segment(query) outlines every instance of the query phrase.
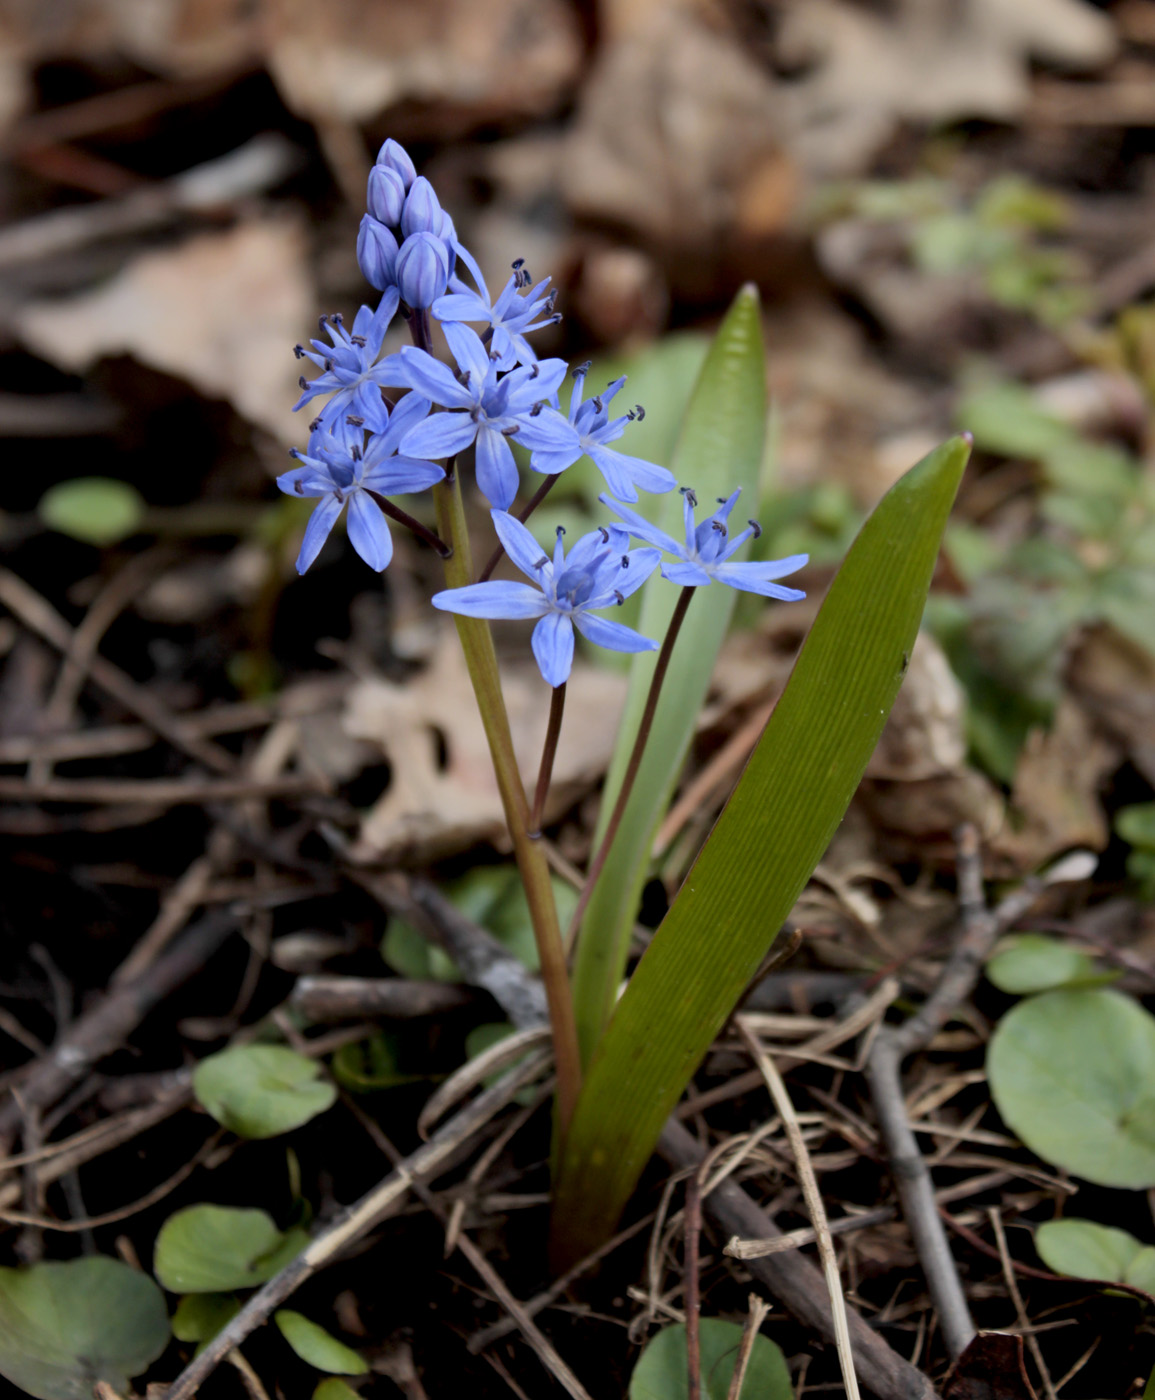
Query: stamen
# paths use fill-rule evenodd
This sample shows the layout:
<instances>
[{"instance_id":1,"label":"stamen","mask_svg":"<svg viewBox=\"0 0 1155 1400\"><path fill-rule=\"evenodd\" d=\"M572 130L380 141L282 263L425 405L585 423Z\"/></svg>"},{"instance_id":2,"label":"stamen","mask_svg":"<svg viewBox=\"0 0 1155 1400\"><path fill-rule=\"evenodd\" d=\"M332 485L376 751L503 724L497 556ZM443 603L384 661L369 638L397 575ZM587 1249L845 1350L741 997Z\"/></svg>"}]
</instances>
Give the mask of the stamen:
<instances>
[{"instance_id":1,"label":"stamen","mask_svg":"<svg viewBox=\"0 0 1155 1400\"><path fill-rule=\"evenodd\" d=\"M596 412L599 413L603 411L604 403L600 396L595 396L592 400Z\"/></svg>"},{"instance_id":2,"label":"stamen","mask_svg":"<svg viewBox=\"0 0 1155 1400\"><path fill-rule=\"evenodd\" d=\"M545 566L549 563L548 557L546 555L542 555L536 562L534 566L535 568L539 569Z\"/></svg>"},{"instance_id":3,"label":"stamen","mask_svg":"<svg viewBox=\"0 0 1155 1400\"><path fill-rule=\"evenodd\" d=\"M331 314L329 319L337 326L343 326L343 316L340 312Z\"/></svg>"},{"instance_id":4,"label":"stamen","mask_svg":"<svg viewBox=\"0 0 1155 1400\"><path fill-rule=\"evenodd\" d=\"M364 348L367 343L366 337L359 335L352 335L350 338L351 343L359 348Z\"/></svg>"},{"instance_id":5,"label":"stamen","mask_svg":"<svg viewBox=\"0 0 1155 1400\"><path fill-rule=\"evenodd\" d=\"M720 505L725 505L727 501L727 498L720 497L716 497L716 502Z\"/></svg>"},{"instance_id":6,"label":"stamen","mask_svg":"<svg viewBox=\"0 0 1155 1400\"><path fill-rule=\"evenodd\" d=\"M328 333L328 327L331 318L327 315L322 315L319 319L319 326L321 333L326 334Z\"/></svg>"},{"instance_id":7,"label":"stamen","mask_svg":"<svg viewBox=\"0 0 1155 1400\"><path fill-rule=\"evenodd\" d=\"M324 372L331 372L334 367L334 362L327 357L323 363Z\"/></svg>"},{"instance_id":8,"label":"stamen","mask_svg":"<svg viewBox=\"0 0 1155 1400\"><path fill-rule=\"evenodd\" d=\"M531 380L536 380L540 375L540 366L536 361L532 366L531 371L528 377Z\"/></svg>"},{"instance_id":9,"label":"stamen","mask_svg":"<svg viewBox=\"0 0 1155 1400\"><path fill-rule=\"evenodd\" d=\"M299 343L293 346L293 351L295 358L299 359L304 357L305 353L304 347Z\"/></svg>"},{"instance_id":10,"label":"stamen","mask_svg":"<svg viewBox=\"0 0 1155 1400\"><path fill-rule=\"evenodd\" d=\"M512 270L518 271L525 266L525 259L522 257L514 259L511 265Z\"/></svg>"},{"instance_id":11,"label":"stamen","mask_svg":"<svg viewBox=\"0 0 1155 1400\"><path fill-rule=\"evenodd\" d=\"M608 528L599 525L598 530L601 536L603 544L608 544L610 538Z\"/></svg>"},{"instance_id":12,"label":"stamen","mask_svg":"<svg viewBox=\"0 0 1155 1400\"><path fill-rule=\"evenodd\" d=\"M460 371L458 377L463 387L469 387L471 378L471 371L467 369L468 370Z\"/></svg>"},{"instance_id":13,"label":"stamen","mask_svg":"<svg viewBox=\"0 0 1155 1400\"><path fill-rule=\"evenodd\" d=\"M298 383L299 387L303 390L306 390L309 386L309 381L303 376L299 376Z\"/></svg>"},{"instance_id":14,"label":"stamen","mask_svg":"<svg viewBox=\"0 0 1155 1400\"><path fill-rule=\"evenodd\" d=\"M501 430L503 435L507 437L511 437L517 434L520 430L520 425L516 424L512 426Z\"/></svg>"},{"instance_id":15,"label":"stamen","mask_svg":"<svg viewBox=\"0 0 1155 1400\"><path fill-rule=\"evenodd\" d=\"M547 313L552 313L555 308L558 295L556 287L550 292L545 300L544 309Z\"/></svg>"},{"instance_id":16,"label":"stamen","mask_svg":"<svg viewBox=\"0 0 1155 1400\"><path fill-rule=\"evenodd\" d=\"M643 406L639 404L634 406L638 421L642 421L646 417L646 412Z\"/></svg>"},{"instance_id":17,"label":"stamen","mask_svg":"<svg viewBox=\"0 0 1155 1400\"><path fill-rule=\"evenodd\" d=\"M621 555L621 568L628 568L630 565L630 561L628 555Z\"/></svg>"},{"instance_id":18,"label":"stamen","mask_svg":"<svg viewBox=\"0 0 1155 1400\"><path fill-rule=\"evenodd\" d=\"M564 526L558 525L556 528L556 535L559 539L566 534L566 530Z\"/></svg>"},{"instance_id":19,"label":"stamen","mask_svg":"<svg viewBox=\"0 0 1155 1400\"><path fill-rule=\"evenodd\" d=\"M365 421L363 417L356 415L348 415L346 418L346 423L355 427L362 427Z\"/></svg>"},{"instance_id":20,"label":"stamen","mask_svg":"<svg viewBox=\"0 0 1155 1400\"><path fill-rule=\"evenodd\" d=\"M592 360L588 360L574 367L571 372L572 378L577 379L586 375L592 366Z\"/></svg>"},{"instance_id":21,"label":"stamen","mask_svg":"<svg viewBox=\"0 0 1155 1400\"><path fill-rule=\"evenodd\" d=\"M715 519L711 519L711 526L712 530L723 535L727 535L727 528L725 522Z\"/></svg>"},{"instance_id":22,"label":"stamen","mask_svg":"<svg viewBox=\"0 0 1155 1400\"><path fill-rule=\"evenodd\" d=\"M354 444L351 449L351 453L352 459L356 462L360 462L362 455L362 448Z\"/></svg>"},{"instance_id":23,"label":"stamen","mask_svg":"<svg viewBox=\"0 0 1155 1400\"><path fill-rule=\"evenodd\" d=\"M698 499L693 488L689 487L682 487L678 489L683 496L688 501L692 508L697 508L698 504Z\"/></svg>"},{"instance_id":24,"label":"stamen","mask_svg":"<svg viewBox=\"0 0 1155 1400\"><path fill-rule=\"evenodd\" d=\"M614 590L614 595L619 606L623 605L625 600L624 595L618 590Z\"/></svg>"},{"instance_id":25,"label":"stamen","mask_svg":"<svg viewBox=\"0 0 1155 1400\"><path fill-rule=\"evenodd\" d=\"M303 496L303 484L299 481L294 484L294 493Z\"/></svg>"},{"instance_id":26,"label":"stamen","mask_svg":"<svg viewBox=\"0 0 1155 1400\"><path fill-rule=\"evenodd\" d=\"M540 415L545 405L545 401L539 401L533 404L529 412L529 416L534 418Z\"/></svg>"},{"instance_id":27,"label":"stamen","mask_svg":"<svg viewBox=\"0 0 1155 1400\"><path fill-rule=\"evenodd\" d=\"M760 539L762 532L762 528L757 521L752 519L747 522L753 531L754 539Z\"/></svg>"}]
</instances>

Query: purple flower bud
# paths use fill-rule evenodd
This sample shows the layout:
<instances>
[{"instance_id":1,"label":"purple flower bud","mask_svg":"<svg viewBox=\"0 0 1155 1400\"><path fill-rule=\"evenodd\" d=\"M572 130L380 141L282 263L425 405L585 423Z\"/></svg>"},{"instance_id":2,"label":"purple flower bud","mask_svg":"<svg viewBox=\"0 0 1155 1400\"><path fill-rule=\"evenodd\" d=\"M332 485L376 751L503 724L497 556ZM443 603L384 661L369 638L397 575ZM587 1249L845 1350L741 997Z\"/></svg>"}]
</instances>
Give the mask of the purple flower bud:
<instances>
[{"instance_id":1,"label":"purple flower bud","mask_svg":"<svg viewBox=\"0 0 1155 1400\"><path fill-rule=\"evenodd\" d=\"M372 286L383 291L395 284L398 255L398 244L391 231L369 213L362 218L357 240L357 258L363 274Z\"/></svg>"},{"instance_id":2,"label":"purple flower bud","mask_svg":"<svg viewBox=\"0 0 1155 1400\"><path fill-rule=\"evenodd\" d=\"M406 150L397 142L391 138L385 141L378 153L376 164L394 170L401 178L405 189L408 190L416 178L416 173L414 165Z\"/></svg>"},{"instance_id":3,"label":"purple flower bud","mask_svg":"<svg viewBox=\"0 0 1155 1400\"><path fill-rule=\"evenodd\" d=\"M405 202L405 187L401 177L395 170L382 165L375 165L370 172L368 179L367 206L370 214L381 223L394 229L400 222L402 210Z\"/></svg>"},{"instance_id":4,"label":"purple flower bud","mask_svg":"<svg viewBox=\"0 0 1155 1400\"><path fill-rule=\"evenodd\" d=\"M442 212L439 202L431 184L425 177L418 177L413 183L406 198L401 217L401 232L407 236L419 232L427 232L440 235L442 219Z\"/></svg>"},{"instance_id":5,"label":"purple flower bud","mask_svg":"<svg viewBox=\"0 0 1155 1400\"><path fill-rule=\"evenodd\" d=\"M402 300L412 308L427 308L446 291L449 272L448 259L444 245L431 233L419 230L405 239L396 260L396 280Z\"/></svg>"}]
</instances>

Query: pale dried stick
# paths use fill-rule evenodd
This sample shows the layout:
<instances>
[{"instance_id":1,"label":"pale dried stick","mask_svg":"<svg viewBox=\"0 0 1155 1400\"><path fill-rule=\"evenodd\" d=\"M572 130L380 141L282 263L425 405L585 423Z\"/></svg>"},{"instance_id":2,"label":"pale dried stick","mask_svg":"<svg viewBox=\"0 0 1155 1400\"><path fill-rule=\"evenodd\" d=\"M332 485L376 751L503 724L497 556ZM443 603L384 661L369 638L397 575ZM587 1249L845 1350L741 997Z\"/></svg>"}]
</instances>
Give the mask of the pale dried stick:
<instances>
[{"instance_id":1,"label":"pale dried stick","mask_svg":"<svg viewBox=\"0 0 1155 1400\"><path fill-rule=\"evenodd\" d=\"M995 1235L1002 1270L1026 1344L1035 1362L1048 1400L1058 1400L1057 1392L1043 1357L1041 1349L1025 1307L1007 1245L1001 1214L997 1207L990 1207L988 1213Z\"/></svg>"},{"instance_id":2,"label":"pale dried stick","mask_svg":"<svg viewBox=\"0 0 1155 1400\"><path fill-rule=\"evenodd\" d=\"M751 1293L748 1300L749 1311L743 1330L738 1356L728 1389L727 1400L739 1400L751 1356L754 1343L762 1324L770 1310L769 1305L757 1295Z\"/></svg>"},{"instance_id":3,"label":"pale dried stick","mask_svg":"<svg viewBox=\"0 0 1155 1400\"><path fill-rule=\"evenodd\" d=\"M800 1183L814 1230L829 1294L835 1343L848 1400L861 1400L851 1346L846 1308L836 1256L823 1203L809 1154L791 1098L773 1060L746 1025L743 1017L739 1015L734 1023L763 1076L783 1125L794 1156Z\"/></svg>"},{"instance_id":4,"label":"pale dried stick","mask_svg":"<svg viewBox=\"0 0 1155 1400\"><path fill-rule=\"evenodd\" d=\"M249 1299L239 1313L198 1353L163 1396L161 1400L189 1400L232 1348L237 1347L315 1272L336 1260L350 1244L362 1237L398 1205L415 1183L431 1177L454 1158L461 1145L481 1129L527 1083L540 1072L540 1064L531 1060L513 1068L498 1084L483 1092L386 1177L316 1236L302 1252Z\"/></svg>"}]
</instances>

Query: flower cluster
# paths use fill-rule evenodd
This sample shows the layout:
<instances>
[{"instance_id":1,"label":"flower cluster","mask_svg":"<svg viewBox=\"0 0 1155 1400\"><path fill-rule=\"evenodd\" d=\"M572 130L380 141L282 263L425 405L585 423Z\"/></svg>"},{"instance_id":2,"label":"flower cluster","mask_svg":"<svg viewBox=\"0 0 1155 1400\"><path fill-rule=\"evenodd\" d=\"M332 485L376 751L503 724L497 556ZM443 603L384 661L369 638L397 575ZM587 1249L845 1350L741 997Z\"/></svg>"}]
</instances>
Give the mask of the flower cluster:
<instances>
[{"instance_id":1,"label":"flower cluster","mask_svg":"<svg viewBox=\"0 0 1155 1400\"><path fill-rule=\"evenodd\" d=\"M767 562L731 563L735 551L759 531L755 523L730 541L727 522L737 491L704 523L694 526L694 492L685 489L686 540L684 547L630 508L641 492L666 493L678 484L668 469L611 447L644 412L639 405L614 418L609 406L626 382L623 377L586 399L588 363L574 368L567 412L558 399L568 368L562 359L539 360L527 336L559 320L548 278L535 284L520 258L496 300L430 185L398 142L386 140L371 171L356 250L362 272L382 295L376 309L362 305L349 331L339 315L321 318L322 339L295 349L321 372L311 380L302 379L298 409L319 403L306 452L293 452L300 465L277 479L283 492L317 500L297 561L298 572L307 571L347 505L347 531L358 554L376 571L387 567L393 552L387 516L424 531L388 498L436 485L460 452L473 447L477 485L487 500L501 547L530 582L487 581L438 593L432 601L440 609L475 617L537 619L531 643L542 674L555 687L564 683L572 664L575 629L595 644L627 653L655 649L657 643L596 613L621 603L657 569L663 551L674 558L661 567L663 577L691 588L714 582L784 600L805 595L771 582L802 567L807 556ZM552 560L511 512L520 484L511 439L528 451L530 468L545 478L535 502L566 468L588 455L604 477L608 492L600 498L620 519L577 540L567 556L560 532ZM407 319L414 344L383 356L386 334L399 311ZM432 323L439 323L453 366L430 353ZM630 550L630 536L644 543Z\"/></svg>"}]
</instances>

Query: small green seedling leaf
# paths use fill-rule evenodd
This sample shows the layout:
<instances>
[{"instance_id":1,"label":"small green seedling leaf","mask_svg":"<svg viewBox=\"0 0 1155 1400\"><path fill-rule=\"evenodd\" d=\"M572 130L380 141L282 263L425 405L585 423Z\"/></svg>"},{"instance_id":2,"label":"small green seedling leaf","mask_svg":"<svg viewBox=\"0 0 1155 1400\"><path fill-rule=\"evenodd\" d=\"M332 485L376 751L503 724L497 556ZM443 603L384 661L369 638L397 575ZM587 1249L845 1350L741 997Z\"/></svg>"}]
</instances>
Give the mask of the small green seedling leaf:
<instances>
[{"instance_id":1,"label":"small green seedling leaf","mask_svg":"<svg viewBox=\"0 0 1155 1400\"><path fill-rule=\"evenodd\" d=\"M339 1341L321 1326L295 1311L281 1309L274 1314L274 1321L286 1340L299 1357L317 1369L341 1375L359 1375L368 1371L368 1364L359 1354Z\"/></svg>"},{"instance_id":2,"label":"small green seedling leaf","mask_svg":"<svg viewBox=\"0 0 1155 1400\"><path fill-rule=\"evenodd\" d=\"M629 1400L685 1400L688 1395L688 1366L685 1324L677 1324L661 1331L649 1341L636 1363L629 1385ZM705 1318L700 1321L701 1389L703 1400L726 1400L743 1334L742 1326L726 1320ZM793 1393L789 1370L781 1349L767 1337L759 1334L754 1341L739 1400L791 1400Z\"/></svg>"},{"instance_id":3,"label":"small green seedling leaf","mask_svg":"<svg viewBox=\"0 0 1155 1400\"><path fill-rule=\"evenodd\" d=\"M1035 1235L1035 1246L1044 1263L1054 1272L1080 1278L1113 1283L1123 1283L1155 1295L1155 1247L1146 1245L1124 1230L1081 1219L1067 1218L1047 1222L1040 1226Z\"/></svg>"},{"instance_id":4,"label":"small green seedling leaf","mask_svg":"<svg viewBox=\"0 0 1155 1400\"><path fill-rule=\"evenodd\" d=\"M163 1352L171 1333L163 1296L152 1279L118 1260L96 1256L61 1262L40 1263L25 1269L0 1268L0 1374L37 1400L89 1400L99 1379L121 1392Z\"/></svg>"},{"instance_id":5,"label":"small green seedling leaf","mask_svg":"<svg viewBox=\"0 0 1155 1400\"><path fill-rule=\"evenodd\" d=\"M678 1098L754 975L842 821L898 692L920 622L943 531L969 455L967 441L956 437L933 452L892 487L864 525L826 596L787 683L742 777L631 979L595 1052L562 1150L552 1213L554 1261L563 1269L602 1243L614 1227Z\"/></svg>"},{"instance_id":6,"label":"small green seedling leaf","mask_svg":"<svg viewBox=\"0 0 1155 1400\"><path fill-rule=\"evenodd\" d=\"M1018 1004L1000 1021L988 1049L987 1070L992 1097L1004 1121L1032 1151L1045 1161L1101 1186L1143 1190L1155 1184L1155 1019L1133 999L1108 989L1053 990Z\"/></svg>"},{"instance_id":7,"label":"small green seedling leaf","mask_svg":"<svg viewBox=\"0 0 1155 1400\"><path fill-rule=\"evenodd\" d=\"M321 1068L316 1062L285 1047L269 1045L248 1045L229 1048L200 1062L193 1075L193 1088L198 1101L221 1125L246 1138L263 1139L291 1131L331 1107L337 1095L334 1085L320 1078Z\"/></svg>"},{"instance_id":8,"label":"small green seedling leaf","mask_svg":"<svg viewBox=\"0 0 1155 1400\"><path fill-rule=\"evenodd\" d=\"M1026 933L1002 939L985 967L987 977L998 989L1012 995L1028 995L1063 987L1096 985L1115 980L1117 973L1101 969L1091 955L1044 934Z\"/></svg>"},{"instance_id":9,"label":"small green seedling leaf","mask_svg":"<svg viewBox=\"0 0 1155 1400\"><path fill-rule=\"evenodd\" d=\"M355 1093L367 1093L424 1080L429 1076L406 1073L399 1069L396 1038L381 1031L375 1031L364 1039L341 1046L334 1054L331 1063L333 1076L341 1086Z\"/></svg>"},{"instance_id":10,"label":"small green seedling leaf","mask_svg":"<svg viewBox=\"0 0 1155 1400\"><path fill-rule=\"evenodd\" d=\"M319 1383L312 1395L312 1400L360 1400L359 1393L339 1377L330 1377Z\"/></svg>"},{"instance_id":11,"label":"small green seedling leaf","mask_svg":"<svg viewBox=\"0 0 1155 1400\"><path fill-rule=\"evenodd\" d=\"M180 1293L219 1293L258 1286L273 1276L308 1244L308 1233L299 1226L282 1233L267 1213L258 1209L245 1209L203 1204L186 1208L169 1217L159 1232L155 1248L154 1271L159 1282L170 1291Z\"/></svg>"},{"instance_id":12,"label":"small green seedling leaf","mask_svg":"<svg viewBox=\"0 0 1155 1400\"><path fill-rule=\"evenodd\" d=\"M139 492L127 482L98 477L72 479L52 487L41 497L37 509L42 522L49 528L86 543L101 546L111 545L137 532L145 520L147 506Z\"/></svg>"},{"instance_id":13,"label":"small green seedling leaf","mask_svg":"<svg viewBox=\"0 0 1155 1400\"><path fill-rule=\"evenodd\" d=\"M172 1318L172 1333L179 1341L199 1343L198 1351L236 1315L240 1308L239 1300L232 1293L206 1293L202 1294L189 1294L182 1297Z\"/></svg>"}]
</instances>

